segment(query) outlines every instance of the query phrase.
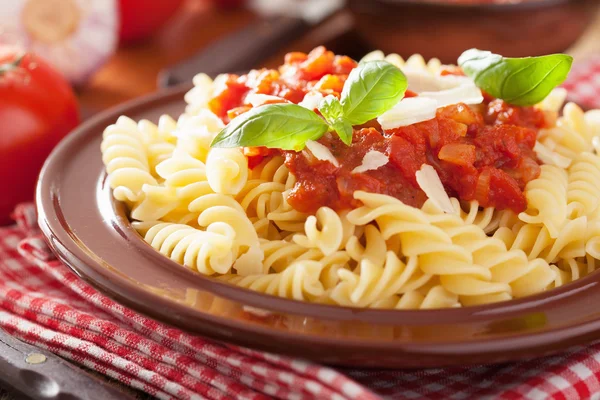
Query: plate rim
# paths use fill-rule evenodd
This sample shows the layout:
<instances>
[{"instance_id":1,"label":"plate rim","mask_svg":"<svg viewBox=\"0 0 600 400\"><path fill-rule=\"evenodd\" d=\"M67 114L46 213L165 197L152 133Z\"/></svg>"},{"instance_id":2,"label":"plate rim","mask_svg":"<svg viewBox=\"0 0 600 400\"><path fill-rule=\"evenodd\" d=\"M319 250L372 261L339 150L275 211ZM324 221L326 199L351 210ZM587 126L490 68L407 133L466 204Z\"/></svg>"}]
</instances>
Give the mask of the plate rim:
<instances>
[{"instance_id":1,"label":"plate rim","mask_svg":"<svg viewBox=\"0 0 600 400\"><path fill-rule=\"evenodd\" d=\"M120 303L160 321L186 329L180 322L142 305L148 296L148 292L117 274L103 267L82 251L75 239L67 233L69 228L60 223L60 216L55 213L61 205L55 203L56 199L49 199L44 191L45 185L51 178L49 172L55 164L60 162L59 158L77 139L107 120L115 120L118 115L135 113L136 108L152 108L155 103L163 103L170 99L179 101L191 85L185 84L174 88L130 101L100 113L86 121L59 144L44 164L36 190L36 204L39 222L44 238L61 261L87 282L112 298L117 297ZM475 352L490 354L511 349L511 355L504 361L518 359L516 352L524 350L524 354L539 353L563 349L561 343L564 339L570 345L582 344L592 337L600 337L600 314L596 318L577 325L564 326L548 331L509 335L502 337L490 337L478 340L447 342L362 342L346 338L311 336L294 332L274 331L269 327L231 325L232 321L224 318L212 316L208 323L216 323L233 330L249 330L263 338L282 337L291 342L332 346L378 352L394 351L400 354L409 354L433 356L438 355L439 362L444 356L473 357ZM565 296L581 296L580 292L591 292L600 282L600 275L592 273L584 278L544 293L502 303L453 309L400 311L396 310L367 310L345 307L318 305L273 297L220 282L211 281L229 289L225 291L263 300L251 306L274 309L271 302L285 306L293 304L301 308L330 309L336 320L360 320L377 323L384 317L404 316L446 319L456 315L485 319L500 316L507 318L540 306L545 307ZM207 318L204 314L171 300L159 296L162 306L178 309L178 315ZM99 281L98 275L117 284L119 292ZM220 340L227 339L223 336L209 332L198 332L194 328L194 332ZM456 365L455 362L444 363L432 362L428 366ZM135 300L123 294L125 290L135 294ZM139 238L141 242L157 255L162 256ZM233 341L248 346L247 341ZM262 350L271 350L271 346L263 346ZM184 268L165 258L169 262L180 268ZM253 341L252 346L261 348ZM537 344L532 351L531 343ZM412 322L416 327L420 324Z\"/></svg>"}]
</instances>

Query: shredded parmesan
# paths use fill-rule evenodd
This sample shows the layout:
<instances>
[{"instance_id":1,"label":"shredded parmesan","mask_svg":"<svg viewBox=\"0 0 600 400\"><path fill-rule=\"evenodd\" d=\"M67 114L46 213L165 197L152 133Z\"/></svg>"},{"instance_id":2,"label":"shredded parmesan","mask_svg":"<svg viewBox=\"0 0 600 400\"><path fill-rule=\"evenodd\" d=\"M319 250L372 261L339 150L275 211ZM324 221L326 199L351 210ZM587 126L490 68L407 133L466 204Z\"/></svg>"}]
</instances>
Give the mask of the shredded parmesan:
<instances>
[{"instance_id":1,"label":"shredded parmesan","mask_svg":"<svg viewBox=\"0 0 600 400\"><path fill-rule=\"evenodd\" d=\"M435 91L446 88L448 87L444 86L445 81L441 80L438 76L431 73L427 70L422 68L413 68L405 67L401 69L407 78L408 84L408 89L414 92L419 93L426 91Z\"/></svg>"},{"instance_id":2,"label":"shredded parmesan","mask_svg":"<svg viewBox=\"0 0 600 400\"><path fill-rule=\"evenodd\" d=\"M285 99L277 96L255 93L251 93L246 96L245 102L250 104L254 107L260 106L268 102L289 102Z\"/></svg>"},{"instance_id":3,"label":"shredded parmesan","mask_svg":"<svg viewBox=\"0 0 600 400\"><path fill-rule=\"evenodd\" d=\"M297 104L308 109L312 111L318 107L321 101L324 97L323 96L320 92L308 92L305 96L303 100L299 103Z\"/></svg>"},{"instance_id":4,"label":"shredded parmesan","mask_svg":"<svg viewBox=\"0 0 600 400\"><path fill-rule=\"evenodd\" d=\"M384 130L410 125L435 118L438 104L436 100L418 96L420 97L404 98L398 104L391 109L387 111L377 118L378 122Z\"/></svg>"},{"instance_id":5,"label":"shredded parmesan","mask_svg":"<svg viewBox=\"0 0 600 400\"><path fill-rule=\"evenodd\" d=\"M338 161L327 147L315 141L310 140L306 142L306 146L315 157L320 160L324 161L328 161L336 167L340 166Z\"/></svg>"},{"instance_id":6,"label":"shredded parmesan","mask_svg":"<svg viewBox=\"0 0 600 400\"><path fill-rule=\"evenodd\" d=\"M480 89L473 84L467 83L453 88L432 92L423 92L419 94L420 97L424 97L436 100L438 108L459 103L464 103L469 105L474 104L479 104L483 102L483 96Z\"/></svg>"},{"instance_id":7,"label":"shredded parmesan","mask_svg":"<svg viewBox=\"0 0 600 400\"><path fill-rule=\"evenodd\" d=\"M358 166L351 171L351 173L361 173L370 170L375 170L385 165L389 162L389 158L384 154L375 150L371 150L365 154L361 165Z\"/></svg>"},{"instance_id":8,"label":"shredded parmesan","mask_svg":"<svg viewBox=\"0 0 600 400\"><path fill-rule=\"evenodd\" d=\"M435 169L431 166L427 164L423 164L420 170L416 172L416 180L420 187L431 201L441 210L446 213L454 213L455 211L451 201Z\"/></svg>"}]
</instances>

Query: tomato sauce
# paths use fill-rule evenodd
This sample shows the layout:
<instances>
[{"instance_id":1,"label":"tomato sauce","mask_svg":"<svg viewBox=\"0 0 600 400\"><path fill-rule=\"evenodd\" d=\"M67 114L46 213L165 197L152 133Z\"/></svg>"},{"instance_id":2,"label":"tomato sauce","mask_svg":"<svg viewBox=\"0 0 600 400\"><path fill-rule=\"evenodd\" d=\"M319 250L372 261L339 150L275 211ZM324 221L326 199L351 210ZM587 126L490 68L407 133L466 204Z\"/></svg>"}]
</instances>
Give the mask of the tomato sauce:
<instances>
[{"instance_id":1,"label":"tomato sauce","mask_svg":"<svg viewBox=\"0 0 600 400\"><path fill-rule=\"evenodd\" d=\"M286 164L297 179L297 183L292 191L288 200L291 205L296 209L303 212L313 212L321 206L327 206L337 210L356 207L361 204L352 197L355 190L362 190L390 195L400 199L407 204L417 207L421 206L427 198L417 185L400 173L399 168L391 163L377 169L360 173L352 173L352 170L362 164L363 158L368 151L373 150L386 154L390 153L391 141L375 128L363 128L354 132L352 146L346 146L335 134L329 133L318 141L328 147L340 164L339 169L326 161L316 159L311 153L306 151L300 152L286 151Z\"/></svg>"},{"instance_id":2,"label":"tomato sauce","mask_svg":"<svg viewBox=\"0 0 600 400\"><path fill-rule=\"evenodd\" d=\"M522 212L527 207L524 191L526 183L540 175L540 163L533 150L538 130L549 125L545 113L533 107L517 107L486 95L483 104L470 107L464 104L455 104L438 110L435 118L408 126L384 131L375 120L355 128L351 147L344 145L334 133L328 133L318 141L328 147L339 163L339 167L316 158L307 150L299 152L260 148L244 148L251 169L274 153L284 153L286 164L297 180L288 200L296 210L312 213L323 205L338 210L361 206L353 197L354 191L361 190L393 196L414 207L420 207L428 199L416 181L416 173L425 162L435 168L448 194L465 201L477 200L481 206ZM258 70L242 76L229 75L210 103L210 108L226 122L251 108L243 99L249 93L261 93L279 96L295 103L300 102L308 91L313 90L339 97L348 74L357 65L352 59L338 56L320 47L309 53L289 53L279 70ZM351 172L362 163L365 154L373 149L389 157L389 162L380 168L359 173ZM447 73L461 74L458 70ZM412 97L418 94L407 92Z\"/></svg>"},{"instance_id":3,"label":"tomato sauce","mask_svg":"<svg viewBox=\"0 0 600 400\"><path fill-rule=\"evenodd\" d=\"M272 95L280 97L294 103L300 103L308 91L317 91L325 95L331 94L339 97L345 82L351 70L357 66L356 62L349 57L336 55L321 46L316 48L308 54L297 52L288 53L285 58L285 63L278 69L267 69L253 70L244 75L227 74L217 88L209 104L209 108L226 123L241 112L238 110L228 115L228 111L245 105L245 97L251 93Z\"/></svg>"}]
</instances>

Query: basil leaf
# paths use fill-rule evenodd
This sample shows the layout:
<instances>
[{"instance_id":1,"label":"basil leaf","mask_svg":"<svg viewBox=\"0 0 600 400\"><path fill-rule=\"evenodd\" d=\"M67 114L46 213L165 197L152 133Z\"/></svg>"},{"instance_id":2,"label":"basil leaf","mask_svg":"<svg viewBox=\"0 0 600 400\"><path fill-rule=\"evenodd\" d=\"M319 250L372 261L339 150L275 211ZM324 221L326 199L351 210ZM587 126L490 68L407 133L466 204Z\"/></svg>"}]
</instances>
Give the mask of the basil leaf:
<instances>
[{"instance_id":1,"label":"basil leaf","mask_svg":"<svg viewBox=\"0 0 600 400\"><path fill-rule=\"evenodd\" d=\"M352 125L344 118L342 117L337 119L330 124L332 128L338 135L344 144L348 145L349 147L352 143L353 129Z\"/></svg>"},{"instance_id":2,"label":"basil leaf","mask_svg":"<svg viewBox=\"0 0 600 400\"><path fill-rule=\"evenodd\" d=\"M320 103L318 109L326 120L330 123L343 116L343 111L342 106L340 102L334 95L329 95L323 99Z\"/></svg>"},{"instance_id":3,"label":"basil leaf","mask_svg":"<svg viewBox=\"0 0 600 400\"><path fill-rule=\"evenodd\" d=\"M481 51L474 48L465 52L459 57L458 62L466 75L472 78L477 86L492 96L502 99L508 103L520 106L527 106L536 104L543 100L554 88L564 82L570 70L574 58L563 54L556 54L537 57L515 58L506 58L488 51Z\"/></svg>"},{"instance_id":4,"label":"basil leaf","mask_svg":"<svg viewBox=\"0 0 600 400\"><path fill-rule=\"evenodd\" d=\"M341 101L344 117L353 125L360 125L377 117L397 104L403 97L408 85L406 77L397 67L383 60L361 62L356 68L351 71L341 93Z\"/></svg>"},{"instance_id":5,"label":"basil leaf","mask_svg":"<svg viewBox=\"0 0 600 400\"><path fill-rule=\"evenodd\" d=\"M330 126L338 135L342 141L344 143L349 146L352 143L353 127L343 115L343 109L339 100L334 95L329 95L320 102L318 109L326 119Z\"/></svg>"},{"instance_id":6,"label":"basil leaf","mask_svg":"<svg viewBox=\"0 0 600 400\"><path fill-rule=\"evenodd\" d=\"M303 149L307 140L316 140L329 130L329 125L319 116L314 112L298 105L285 103L286 104L274 104L259 106L233 119L212 141L211 147L230 148L248 146L261 146L286 150L294 150L298 151Z\"/></svg>"}]
</instances>

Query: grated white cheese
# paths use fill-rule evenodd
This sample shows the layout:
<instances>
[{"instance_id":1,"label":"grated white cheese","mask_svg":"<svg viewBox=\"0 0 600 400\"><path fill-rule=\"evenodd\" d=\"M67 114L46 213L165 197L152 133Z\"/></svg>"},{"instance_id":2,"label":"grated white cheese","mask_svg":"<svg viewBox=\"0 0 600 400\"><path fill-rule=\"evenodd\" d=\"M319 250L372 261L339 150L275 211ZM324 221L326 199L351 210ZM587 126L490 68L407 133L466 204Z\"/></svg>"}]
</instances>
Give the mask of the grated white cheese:
<instances>
[{"instance_id":1,"label":"grated white cheese","mask_svg":"<svg viewBox=\"0 0 600 400\"><path fill-rule=\"evenodd\" d=\"M443 186L443 185L435 169L431 165L423 164L420 170L416 172L416 180L420 187L425 193L439 209L446 213L454 213L455 211L451 201Z\"/></svg>"},{"instance_id":2,"label":"grated white cheese","mask_svg":"<svg viewBox=\"0 0 600 400\"><path fill-rule=\"evenodd\" d=\"M324 161L328 161L336 167L340 166L338 161L327 147L315 141L309 140L306 142L306 146L315 157L320 160Z\"/></svg>"},{"instance_id":3,"label":"grated white cheese","mask_svg":"<svg viewBox=\"0 0 600 400\"><path fill-rule=\"evenodd\" d=\"M254 107L260 106L268 102L289 102L285 99L277 96L262 94L255 93L251 93L246 96L245 102L250 104Z\"/></svg>"},{"instance_id":4,"label":"grated white cheese","mask_svg":"<svg viewBox=\"0 0 600 400\"><path fill-rule=\"evenodd\" d=\"M318 107L321 101L324 97L323 96L320 92L308 92L303 99L303 100L297 104L308 109L312 111Z\"/></svg>"},{"instance_id":5,"label":"grated white cheese","mask_svg":"<svg viewBox=\"0 0 600 400\"><path fill-rule=\"evenodd\" d=\"M424 97L436 100L438 109L449 105L460 103L464 103L469 105L474 104L479 104L483 102L483 96L480 89L470 82L456 87L432 92L423 92L419 93L419 97Z\"/></svg>"},{"instance_id":6,"label":"grated white cheese","mask_svg":"<svg viewBox=\"0 0 600 400\"><path fill-rule=\"evenodd\" d=\"M408 89L419 94L426 91L436 91L447 88L447 81L440 79L440 77L431 73L427 69L419 68L415 68L403 67L402 70L406 77L408 82Z\"/></svg>"},{"instance_id":7,"label":"grated white cheese","mask_svg":"<svg viewBox=\"0 0 600 400\"><path fill-rule=\"evenodd\" d=\"M351 173L361 173L370 170L375 170L385 165L389 162L389 158L384 154L375 150L371 150L365 154L362 163L351 171Z\"/></svg>"},{"instance_id":8,"label":"grated white cheese","mask_svg":"<svg viewBox=\"0 0 600 400\"><path fill-rule=\"evenodd\" d=\"M420 97L404 98L398 104L378 117L377 120L384 130L410 125L435 118L438 104L436 100L418 96Z\"/></svg>"}]
</instances>

